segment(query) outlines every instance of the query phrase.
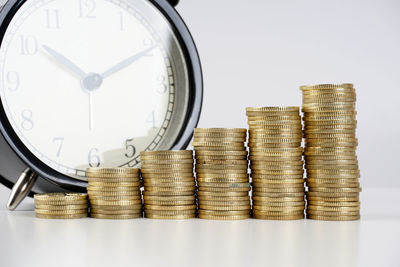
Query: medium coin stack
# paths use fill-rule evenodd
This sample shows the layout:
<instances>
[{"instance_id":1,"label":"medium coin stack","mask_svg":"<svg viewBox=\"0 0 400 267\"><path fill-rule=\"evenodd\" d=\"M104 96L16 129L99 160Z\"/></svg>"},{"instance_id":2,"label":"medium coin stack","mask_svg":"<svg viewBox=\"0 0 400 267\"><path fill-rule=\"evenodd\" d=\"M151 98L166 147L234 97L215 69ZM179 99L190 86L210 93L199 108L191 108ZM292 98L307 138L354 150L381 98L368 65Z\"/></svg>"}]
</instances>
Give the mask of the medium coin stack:
<instances>
[{"instance_id":1,"label":"medium coin stack","mask_svg":"<svg viewBox=\"0 0 400 267\"><path fill-rule=\"evenodd\" d=\"M193 150L183 150L181 151L147 151L141 153L142 172L142 176L144 184L144 197L145 217L155 219L188 219L196 217L196 196L195 198L196 185L193 170Z\"/></svg>"},{"instance_id":2,"label":"medium coin stack","mask_svg":"<svg viewBox=\"0 0 400 267\"><path fill-rule=\"evenodd\" d=\"M34 196L36 217L40 218L51 219L72 219L83 218L88 216L88 203L87 194L75 193L48 193L44 194L35 194Z\"/></svg>"},{"instance_id":3,"label":"medium coin stack","mask_svg":"<svg viewBox=\"0 0 400 267\"><path fill-rule=\"evenodd\" d=\"M132 219L142 217L142 202L140 188L140 174L139 169L131 168L89 168L87 171L88 185L87 189L90 202L90 216L94 218L103 219Z\"/></svg>"},{"instance_id":4,"label":"medium coin stack","mask_svg":"<svg viewBox=\"0 0 400 267\"><path fill-rule=\"evenodd\" d=\"M360 210L359 193L361 189L359 181L360 174L356 152L358 141L356 137L356 93L352 84L341 84L339 85L324 85L302 86L303 98L305 149L304 155L306 163L308 192L307 193L307 217L311 219L340 221L345 220L358 220L360 216Z\"/></svg>"},{"instance_id":5,"label":"medium coin stack","mask_svg":"<svg viewBox=\"0 0 400 267\"><path fill-rule=\"evenodd\" d=\"M299 107L262 107L260 108L247 108L246 113L248 117L249 131L250 162L252 183L253 217L257 219L278 220L290 220L303 219L305 206L304 195L303 163L302 156L303 150L301 146L302 136L302 127Z\"/></svg>"},{"instance_id":6,"label":"medium coin stack","mask_svg":"<svg viewBox=\"0 0 400 267\"><path fill-rule=\"evenodd\" d=\"M247 152L244 144L247 137L247 129L226 129L212 128L210 129L195 129L193 145L195 149L197 182L199 187L198 193L199 211L199 218L217 220L233 220L246 219L250 217L250 199L249 194L250 188L248 170Z\"/></svg>"}]
</instances>

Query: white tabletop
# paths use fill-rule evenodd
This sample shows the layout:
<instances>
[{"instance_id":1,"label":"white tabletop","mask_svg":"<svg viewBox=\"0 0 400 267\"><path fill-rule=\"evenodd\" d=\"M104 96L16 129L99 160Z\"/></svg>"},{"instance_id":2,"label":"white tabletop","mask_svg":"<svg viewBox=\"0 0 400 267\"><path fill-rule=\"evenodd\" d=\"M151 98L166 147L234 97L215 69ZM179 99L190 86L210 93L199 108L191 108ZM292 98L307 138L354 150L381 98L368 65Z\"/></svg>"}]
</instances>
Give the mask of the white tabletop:
<instances>
[{"instance_id":1,"label":"white tabletop","mask_svg":"<svg viewBox=\"0 0 400 267\"><path fill-rule=\"evenodd\" d=\"M251 219L243 221L226 222L195 219L182 221L167 221L144 219L117 221L90 219L66 220L47 220L34 218L32 199L27 199L14 213L4 209L9 190L0 185L0 202L2 207L0 213L0 266L24 267L31 266L86 266L113 266L235 266L316 266L320 267L337 266L343 267L356 266L400 267L400 189L364 189L362 195L362 220L354 222L326 222L306 220L292 221L267 221Z\"/></svg>"}]
</instances>

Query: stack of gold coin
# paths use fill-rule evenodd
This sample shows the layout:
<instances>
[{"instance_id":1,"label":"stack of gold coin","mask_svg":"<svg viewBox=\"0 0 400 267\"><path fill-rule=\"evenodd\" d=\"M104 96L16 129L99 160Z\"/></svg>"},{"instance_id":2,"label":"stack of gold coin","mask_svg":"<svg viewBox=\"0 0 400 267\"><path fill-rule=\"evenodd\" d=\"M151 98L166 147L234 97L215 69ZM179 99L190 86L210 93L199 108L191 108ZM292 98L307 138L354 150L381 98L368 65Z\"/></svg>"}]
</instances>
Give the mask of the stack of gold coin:
<instances>
[{"instance_id":1,"label":"stack of gold coin","mask_svg":"<svg viewBox=\"0 0 400 267\"><path fill-rule=\"evenodd\" d=\"M142 217L142 203L140 187L141 186L139 169L131 168L89 168L87 171L88 185L87 189L90 202L90 216L94 218L103 219L132 219Z\"/></svg>"},{"instance_id":2,"label":"stack of gold coin","mask_svg":"<svg viewBox=\"0 0 400 267\"><path fill-rule=\"evenodd\" d=\"M248 169L247 152L245 146L247 135L247 129L230 129L210 128L208 129L195 129L193 145L195 149L197 182L199 187L198 193L199 211L199 218L217 220L233 220L246 219L250 217L250 199L249 195L250 187L248 173Z\"/></svg>"},{"instance_id":3,"label":"stack of gold coin","mask_svg":"<svg viewBox=\"0 0 400 267\"><path fill-rule=\"evenodd\" d=\"M88 213L88 203L87 194L75 193L48 193L44 194L35 194L34 196L36 217L40 218L53 219L74 219L87 217Z\"/></svg>"},{"instance_id":4,"label":"stack of gold coin","mask_svg":"<svg viewBox=\"0 0 400 267\"><path fill-rule=\"evenodd\" d=\"M302 127L299 107L262 107L260 108L247 108L246 111L248 117L249 131L250 162L252 183L253 217L257 219L278 220L290 220L303 219L305 206L304 195L304 181L303 177L304 173L302 156L303 150L301 146L302 138Z\"/></svg>"},{"instance_id":5,"label":"stack of gold coin","mask_svg":"<svg viewBox=\"0 0 400 267\"><path fill-rule=\"evenodd\" d=\"M155 219L186 219L195 218L197 209L195 196L196 186L193 170L193 150L183 150L181 151L147 151L141 153L142 172L142 176L144 184L144 197L145 217Z\"/></svg>"},{"instance_id":6,"label":"stack of gold coin","mask_svg":"<svg viewBox=\"0 0 400 267\"><path fill-rule=\"evenodd\" d=\"M307 174L307 218L321 220L356 220L360 218L360 210L359 193L361 189L359 181L360 174L356 152L358 142L356 136L356 93L352 84L342 84L338 85L324 85L302 86L303 100L305 149L304 153L305 157Z\"/></svg>"}]
</instances>

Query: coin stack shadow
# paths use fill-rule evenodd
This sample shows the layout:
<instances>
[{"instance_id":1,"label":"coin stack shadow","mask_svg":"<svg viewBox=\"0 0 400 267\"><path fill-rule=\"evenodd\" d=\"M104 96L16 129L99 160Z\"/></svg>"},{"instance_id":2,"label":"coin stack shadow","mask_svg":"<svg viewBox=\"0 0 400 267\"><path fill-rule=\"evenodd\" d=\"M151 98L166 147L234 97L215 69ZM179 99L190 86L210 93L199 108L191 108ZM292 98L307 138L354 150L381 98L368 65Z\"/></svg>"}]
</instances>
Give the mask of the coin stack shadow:
<instances>
[{"instance_id":1,"label":"coin stack shadow","mask_svg":"<svg viewBox=\"0 0 400 267\"><path fill-rule=\"evenodd\" d=\"M131 219L143 217L143 208L140 189L140 173L139 169L131 168L89 168L87 171L88 185L87 189L90 203L90 216L94 218L103 219Z\"/></svg>"},{"instance_id":2,"label":"coin stack shadow","mask_svg":"<svg viewBox=\"0 0 400 267\"><path fill-rule=\"evenodd\" d=\"M302 127L299 107L262 107L260 108L247 108L246 113L248 117L249 131L250 163L252 183L253 217L257 219L278 220L290 220L303 219L305 206L304 193L304 173L302 156L303 150L301 146L302 138Z\"/></svg>"},{"instance_id":3,"label":"coin stack shadow","mask_svg":"<svg viewBox=\"0 0 400 267\"><path fill-rule=\"evenodd\" d=\"M340 221L347 220L358 220L360 216L360 210L359 193L361 189L359 181L360 174L356 152L358 141L356 137L356 93L352 84L344 84L334 85L324 84L326 85L300 86L303 93L303 100L305 149L304 153L307 173L307 219Z\"/></svg>"},{"instance_id":4,"label":"coin stack shadow","mask_svg":"<svg viewBox=\"0 0 400 267\"><path fill-rule=\"evenodd\" d=\"M43 194L35 194L34 197L36 217L40 218L49 219L72 219L83 218L88 216L88 203L87 194L75 193L47 193Z\"/></svg>"},{"instance_id":5,"label":"coin stack shadow","mask_svg":"<svg viewBox=\"0 0 400 267\"><path fill-rule=\"evenodd\" d=\"M231 129L210 128L206 129L195 129L193 145L195 149L196 161L196 173L198 186L199 218L217 220L237 220L250 218L250 199L249 194L250 188L248 170L247 152L245 145L247 134L247 129Z\"/></svg>"},{"instance_id":6,"label":"coin stack shadow","mask_svg":"<svg viewBox=\"0 0 400 267\"><path fill-rule=\"evenodd\" d=\"M193 170L193 150L183 150L181 151L147 151L141 153L142 172L142 176L144 184L144 201L145 217L155 219L186 219L195 218L197 209L195 193L196 189L196 185Z\"/></svg>"}]
</instances>

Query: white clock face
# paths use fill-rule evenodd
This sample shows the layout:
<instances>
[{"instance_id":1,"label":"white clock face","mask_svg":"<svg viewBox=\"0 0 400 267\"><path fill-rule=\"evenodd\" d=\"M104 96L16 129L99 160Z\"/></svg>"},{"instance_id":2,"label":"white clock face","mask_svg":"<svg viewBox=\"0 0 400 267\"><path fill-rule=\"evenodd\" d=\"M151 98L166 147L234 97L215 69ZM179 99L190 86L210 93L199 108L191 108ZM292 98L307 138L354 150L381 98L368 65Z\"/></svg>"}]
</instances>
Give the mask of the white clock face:
<instances>
[{"instance_id":1,"label":"white clock face","mask_svg":"<svg viewBox=\"0 0 400 267\"><path fill-rule=\"evenodd\" d=\"M166 19L146 0L28 0L15 14L6 31L0 49L0 92L1 100L9 122L23 144L39 159L52 168L71 177L84 180L86 167L114 167L118 166L133 167L138 164L140 151L151 150L165 146L176 138L184 120L181 114L185 113L188 83L184 57L177 40Z\"/></svg>"}]
</instances>

